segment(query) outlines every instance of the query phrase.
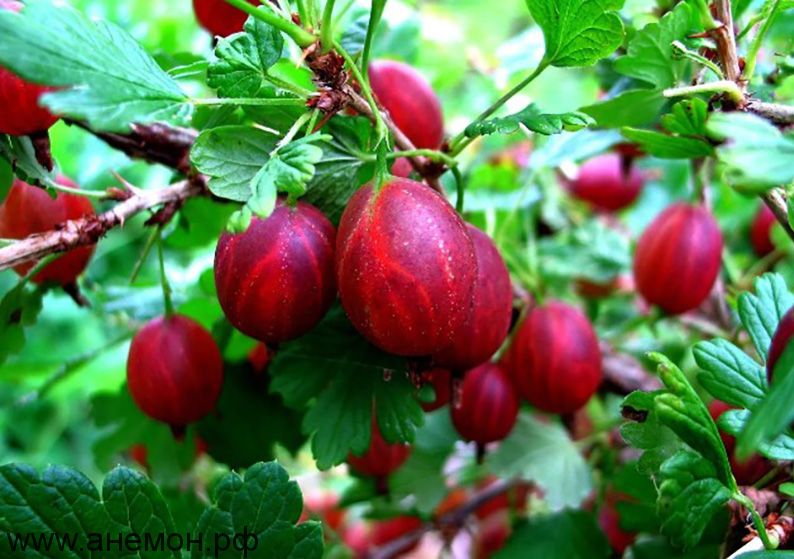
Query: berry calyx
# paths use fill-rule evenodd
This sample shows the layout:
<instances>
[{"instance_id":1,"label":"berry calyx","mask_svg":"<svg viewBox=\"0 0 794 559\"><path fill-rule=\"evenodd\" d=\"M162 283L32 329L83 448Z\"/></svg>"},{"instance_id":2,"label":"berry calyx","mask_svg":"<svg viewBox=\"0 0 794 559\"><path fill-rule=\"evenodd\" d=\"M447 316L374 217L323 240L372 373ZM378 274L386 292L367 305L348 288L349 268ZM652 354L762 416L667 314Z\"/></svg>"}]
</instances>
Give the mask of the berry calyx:
<instances>
[{"instance_id":1,"label":"berry calyx","mask_svg":"<svg viewBox=\"0 0 794 559\"><path fill-rule=\"evenodd\" d=\"M565 302L550 301L545 304L533 308L519 326L510 348L505 356L504 364L520 396L539 409L547 412L560 414L573 412L581 407L594 395L602 380L602 358L597 337L589 321L581 311Z\"/></svg>"},{"instance_id":2,"label":"berry calyx","mask_svg":"<svg viewBox=\"0 0 794 559\"><path fill-rule=\"evenodd\" d=\"M366 452L361 455L348 454L347 461L352 470L360 475L370 476L378 478L384 478L399 468L408 458L411 452L411 446L401 443L389 444L383 438L373 415L371 426L371 437L370 444Z\"/></svg>"},{"instance_id":3,"label":"berry calyx","mask_svg":"<svg viewBox=\"0 0 794 559\"><path fill-rule=\"evenodd\" d=\"M592 158L583 164L579 170L577 177L568 183L568 188L573 196L588 203L596 209L612 212L625 208L634 202L639 195L645 182L644 174L634 167L631 162L614 153L609 153Z\"/></svg>"},{"instance_id":4,"label":"berry calyx","mask_svg":"<svg viewBox=\"0 0 794 559\"><path fill-rule=\"evenodd\" d=\"M248 14L231 5L224 0L193 0L193 7L196 18L201 26L213 35L224 37L243 30L244 24L248 17ZM257 3L252 0L246 0L256 7Z\"/></svg>"},{"instance_id":5,"label":"berry calyx","mask_svg":"<svg viewBox=\"0 0 794 559\"><path fill-rule=\"evenodd\" d=\"M253 218L249 227L245 232L237 234L223 233L216 248L214 268L218 299L227 318L241 332L271 346L304 335L321 320L335 298L334 263L335 230L330 221L315 207L299 201L292 208L280 197L272 214L267 219Z\"/></svg>"},{"instance_id":6,"label":"berry calyx","mask_svg":"<svg viewBox=\"0 0 794 559\"><path fill-rule=\"evenodd\" d=\"M472 297L473 303L465 323L457 330L453 343L434 355L434 362L440 366L460 371L472 368L490 359L506 338L510 325L512 313L512 288L508 269L492 240L484 233L472 225L467 225L470 236L473 242L477 263L477 276Z\"/></svg>"},{"instance_id":7,"label":"berry calyx","mask_svg":"<svg viewBox=\"0 0 794 559\"><path fill-rule=\"evenodd\" d=\"M772 211L764 203L760 207L753 220L750 231L750 237L751 243L755 252L759 257L763 257L774 251L775 247L771 237L772 226L776 223L776 219Z\"/></svg>"},{"instance_id":8,"label":"berry calyx","mask_svg":"<svg viewBox=\"0 0 794 559\"><path fill-rule=\"evenodd\" d=\"M669 314L675 315L694 309L703 303L711 291L719 274L723 243L721 232L715 219L705 208L677 202L664 210L647 228L639 240L635 253L633 268L636 287L645 300L660 307Z\"/></svg>"},{"instance_id":9,"label":"berry calyx","mask_svg":"<svg viewBox=\"0 0 794 559\"><path fill-rule=\"evenodd\" d=\"M354 193L341 218L336 247L336 274L342 305L355 328L373 344L390 353L406 356L429 356L454 342L454 336L467 318L472 302L472 294L477 273L476 258L472 241L462 219L442 196L424 185L408 179L393 178L375 192L370 184Z\"/></svg>"},{"instance_id":10,"label":"berry calyx","mask_svg":"<svg viewBox=\"0 0 794 559\"><path fill-rule=\"evenodd\" d=\"M87 198L81 196L59 192L54 199L43 189L28 184L18 179L13 184L0 208L0 237L12 239L21 239L36 233L41 233L55 229L60 224L94 214L93 206ZM63 254L47 265L32 278L33 282L40 284L50 282L65 286L73 285L78 277L86 268L94 250L94 245L75 248ZM37 263L28 262L13 268L19 275L24 276ZM56 182L65 186L77 188L76 184L64 177L57 177Z\"/></svg>"},{"instance_id":11,"label":"berry calyx","mask_svg":"<svg viewBox=\"0 0 794 559\"><path fill-rule=\"evenodd\" d=\"M498 364L487 362L467 372L463 380L459 405L451 407L452 422L460 435L465 439L481 445L502 440L507 437L514 427L518 415L519 403L510 379Z\"/></svg>"},{"instance_id":12,"label":"berry calyx","mask_svg":"<svg viewBox=\"0 0 794 559\"><path fill-rule=\"evenodd\" d=\"M147 323L134 337L130 347L127 364L127 382L130 393L137 406L150 418L166 423L176 432L183 430L185 426L202 418L214 409L220 394L223 381L223 365L220 350L209 332L201 325L189 318L178 314L156 318Z\"/></svg>"}]
</instances>

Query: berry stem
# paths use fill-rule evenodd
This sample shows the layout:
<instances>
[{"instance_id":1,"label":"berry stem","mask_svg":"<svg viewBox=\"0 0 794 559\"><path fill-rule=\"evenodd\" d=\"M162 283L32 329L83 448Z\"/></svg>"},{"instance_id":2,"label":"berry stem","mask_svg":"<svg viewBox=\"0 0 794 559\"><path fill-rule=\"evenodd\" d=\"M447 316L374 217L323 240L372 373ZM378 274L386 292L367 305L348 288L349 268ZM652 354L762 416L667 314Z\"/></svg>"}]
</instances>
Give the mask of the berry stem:
<instances>
[{"instance_id":1,"label":"berry stem","mask_svg":"<svg viewBox=\"0 0 794 559\"><path fill-rule=\"evenodd\" d=\"M350 55L336 40L333 45L337 52L342 56L354 77L359 83L363 94L369 105L375 120L375 126L378 139L378 143L388 136L387 128L384 121L381 113L368 82L364 77L353 59Z\"/></svg>"},{"instance_id":2,"label":"berry stem","mask_svg":"<svg viewBox=\"0 0 794 559\"><path fill-rule=\"evenodd\" d=\"M738 104L744 102L744 96L742 90L735 82L728 80L721 80L715 82L700 84L692 86L677 87L664 90L663 95L668 98L688 96L703 93L725 93L730 99Z\"/></svg>"},{"instance_id":3,"label":"berry stem","mask_svg":"<svg viewBox=\"0 0 794 559\"><path fill-rule=\"evenodd\" d=\"M165 314L166 317L171 317L174 313L174 309L171 294L172 296L172 291L166 275L164 256L163 252L162 231L162 227L157 227L157 238L158 256L160 272L160 276L164 302Z\"/></svg>"},{"instance_id":4,"label":"berry stem","mask_svg":"<svg viewBox=\"0 0 794 559\"><path fill-rule=\"evenodd\" d=\"M158 238L160 233L158 228L153 229L148 237L140 256L137 261L130 276L130 284L134 283L155 242Z\"/></svg>"},{"instance_id":5,"label":"berry stem","mask_svg":"<svg viewBox=\"0 0 794 559\"><path fill-rule=\"evenodd\" d=\"M229 4L270 25L278 29L286 34L299 46L303 48L309 47L315 42L316 37L299 26L273 12L268 2L263 4L267 9L260 9L244 0L224 0Z\"/></svg>"},{"instance_id":6,"label":"berry stem","mask_svg":"<svg viewBox=\"0 0 794 559\"><path fill-rule=\"evenodd\" d=\"M762 25L751 44L745 59L745 66L741 78L745 81L749 82L752 78L755 71L756 61L764 40L776 17L779 12L780 0L767 0L762 9L761 16L764 21Z\"/></svg>"},{"instance_id":7,"label":"berry stem","mask_svg":"<svg viewBox=\"0 0 794 559\"><path fill-rule=\"evenodd\" d=\"M219 106L224 105L247 106L301 106L305 104L305 100L298 98L292 98L287 97L283 98L219 98L193 99L192 102L195 105L200 105Z\"/></svg>"},{"instance_id":8,"label":"berry stem","mask_svg":"<svg viewBox=\"0 0 794 559\"><path fill-rule=\"evenodd\" d=\"M334 28L333 21L333 15L335 0L326 0L321 25L321 42L322 50L325 54L333 48L333 32Z\"/></svg>"},{"instance_id":9,"label":"berry stem","mask_svg":"<svg viewBox=\"0 0 794 559\"><path fill-rule=\"evenodd\" d=\"M380 1L373 1L370 14L367 31L360 61L360 66L366 79L368 79L367 70L371 51L371 47L375 32L381 19L386 2L386 0L382 0Z\"/></svg>"},{"instance_id":10,"label":"berry stem","mask_svg":"<svg viewBox=\"0 0 794 559\"><path fill-rule=\"evenodd\" d=\"M738 490L733 496L733 500L747 508L752 518L754 526L760 538L764 545L765 549L770 550L775 549L775 547L770 540L763 520L757 511L751 499L750 499Z\"/></svg>"},{"instance_id":11,"label":"berry stem","mask_svg":"<svg viewBox=\"0 0 794 559\"><path fill-rule=\"evenodd\" d=\"M47 188L68 194L85 197L85 198L102 199L107 199L107 192L103 191L92 191L82 190L64 185L58 183L49 179L45 179L45 184Z\"/></svg>"}]
</instances>

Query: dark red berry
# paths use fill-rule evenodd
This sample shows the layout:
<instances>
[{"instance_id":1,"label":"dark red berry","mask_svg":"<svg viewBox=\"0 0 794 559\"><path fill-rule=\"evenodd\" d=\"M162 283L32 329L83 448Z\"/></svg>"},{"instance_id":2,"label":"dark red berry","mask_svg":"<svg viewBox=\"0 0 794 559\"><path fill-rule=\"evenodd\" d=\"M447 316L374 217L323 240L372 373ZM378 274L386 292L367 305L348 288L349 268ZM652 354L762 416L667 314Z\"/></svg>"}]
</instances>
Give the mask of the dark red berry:
<instances>
[{"instance_id":1,"label":"dark red berry","mask_svg":"<svg viewBox=\"0 0 794 559\"><path fill-rule=\"evenodd\" d=\"M81 196L59 192L54 200L46 190L28 184L17 179L13 184L4 202L0 207L0 237L12 239L21 239L33 234L53 230L60 224L94 214L93 206L87 198ZM46 266L32 279L36 283L51 282L66 286L74 283L77 278L86 268L95 247L91 245L75 248L62 255ZM24 275L37 263L28 262L13 268L20 275ZM55 182L74 188L78 186L64 177L58 177Z\"/></svg>"},{"instance_id":2,"label":"dark red berry","mask_svg":"<svg viewBox=\"0 0 794 559\"><path fill-rule=\"evenodd\" d=\"M491 559L497 552L503 548L512 532L512 528L508 511L500 511L481 520L478 525L478 528L474 542L474 559Z\"/></svg>"},{"instance_id":3,"label":"dark red berry","mask_svg":"<svg viewBox=\"0 0 794 559\"><path fill-rule=\"evenodd\" d=\"M625 158L637 158L642 157L646 154L642 150L639 145L634 143L628 142L625 142L617 144L612 148L615 152Z\"/></svg>"},{"instance_id":4,"label":"dark red berry","mask_svg":"<svg viewBox=\"0 0 794 559\"><path fill-rule=\"evenodd\" d=\"M775 367L780 358L781 358L791 339L794 334L794 308L790 308L780 321L772 338L768 353L766 365L767 373L769 381L772 382Z\"/></svg>"},{"instance_id":5,"label":"dark red berry","mask_svg":"<svg viewBox=\"0 0 794 559\"><path fill-rule=\"evenodd\" d=\"M149 470L148 457L148 451L145 445L140 443L132 445L129 450L129 454L131 459L139 465L145 469Z\"/></svg>"},{"instance_id":6,"label":"dark red berry","mask_svg":"<svg viewBox=\"0 0 794 559\"><path fill-rule=\"evenodd\" d=\"M248 14L231 5L224 0L193 0L193 6L196 17L200 25L209 32L214 35L224 37L243 30L244 24L248 17ZM246 0L255 7L258 3L253 0Z\"/></svg>"},{"instance_id":7,"label":"dark red berry","mask_svg":"<svg viewBox=\"0 0 794 559\"><path fill-rule=\"evenodd\" d=\"M705 301L712 289L720 271L723 242L719 226L711 214L705 208L677 202L664 210L648 227L640 238L636 248L633 269L637 289L647 302L657 305L670 314L678 314L694 309Z\"/></svg>"},{"instance_id":8,"label":"dark red berry","mask_svg":"<svg viewBox=\"0 0 794 559\"><path fill-rule=\"evenodd\" d=\"M739 485L753 485L771 471L773 465L767 460L761 456L757 455L753 455L743 461L739 461L735 455L735 437L720 431L720 435L729 458L730 464L734 477ZM714 400L709 404L708 409L712 419L716 422L725 412L734 408L725 402Z\"/></svg>"},{"instance_id":9,"label":"dark red berry","mask_svg":"<svg viewBox=\"0 0 794 559\"><path fill-rule=\"evenodd\" d=\"M272 214L266 219L254 218L246 231L239 234L224 233L219 239L215 256L215 275L218 299L228 320L244 334L271 345L277 344L303 335L321 320L335 298L334 259L335 232L332 224L316 207L299 201L293 208L280 198Z\"/></svg>"},{"instance_id":10,"label":"dark red berry","mask_svg":"<svg viewBox=\"0 0 794 559\"><path fill-rule=\"evenodd\" d=\"M377 420L373 416L371 427L371 438L369 447L364 454L357 456L350 453L346 461L357 474L382 478L389 475L400 467L408 458L411 452L411 446L402 443L388 444L383 438L377 425Z\"/></svg>"},{"instance_id":11,"label":"dark red berry","mask_svg":"<svg viewBox=\"0 0 794 559\"><path fill-rule=\"evenodd\" d=\"M633 544L636 538L636 534L625 530L620 526L620 515L616 505L620 502L629 500L628 498L619 494L614 494L610 493L599 511L598 518L598 522L602 531L606 536L612 548L621 556L629 546Z\"/></svg>"},{"instance_id":12,"label":"dark red berry","mask_svg":"<svg viewBox=\"0 0 794 559\"><path fill-rule=\"evenodd\" d=\"M573 196L587 202L596 209L607 211L615 211L625 208L636 200L644 184L644 174L627 162L617 154L611 153L598 156L584 163L579 170L577 177L569 183L569 190Z\"/></svg>"},{"instance_id":13,"label":"dark red berry","mask_svg":"<svg viewBox=\"0 0 794 559\"><path fill-rule=\"evenodd\" d=\"M514 427L518 415L519 403L510 379L498 364L487 362L467 372L464 377L459 405L451 406L452 421L459 434L465 439L482 445L502 440L507 437Z\"/></svg>"},{"instance_id":14,"label":"dark red berry","mask_svg":"<svg viewBox=\"0 0 794 559\"><path fill-rule=\"evenodd\" d=\"M411 516L401 516L390 519L374 522L371 537L371 542L373 547L377 548L399 539L404 536L420 529L423 524L419 518ZM398 557L408 553L416 548L419 543L418 537L415 541L410 542L395 550L392 556Z\"/></svg>"},{"instance_id":15,"label":"dark red berry","mask_svg":"<svg viewBox=\"0 0 794 559\"><path fill-rule=\"evenodd\" d=\"M551 301L543 305L533 308L519 326L504 361L505 367L520 395L538 409L553 413L571 413L584 405L598 389L602 379L601 353L596 335L589 321L578 309L560 301Z\"/></svg>"},{"instance_id":16,"label":"dark red berry","mask_svg":"<svg viewBox=\"0 0 794 559\"><path fill-rule=\"evenodd\" d=\"M214 409L220 393L223 380L223 365L220 350L209 332L193 320L180 315L157 317L148 323L134 336L129 352L127 364L127 382L132 398L143 412L153 419L164 422L176 429L181 428L202 418Z\"/></svg>"},{"instance_id":17,"label":"dark red berry","mask_svg":"<svg viewBox=\"0 0 794 559\"><path fill-rule=\"evenodd\" d=\"M450 402L452 389L451 385L452 381L451 373L448 369L436 368L421 374L422 381L432 385L435 395L433 401L420 403L423 410L427 412L432 412L442 407Z\"/></svg>"},{"instance_id":18,"label":"dark red berry","mask_svg":"<svg viewBox=\"0 0 794 559\"><path fill-rule=\"evenodd\" d=\"M57 121L58 117L53 115L39 104L39 100L42 94L52 90L51 88L30 83L17 76L7 69L0 67L0 133L18 136L29 135L46 131ZM0 10L7 10L18 12L24 7L20 2L5 0L0 0Z\"/></svg>"},{"instance_id":19,"label":"dark red berry","mask_svg":"<svg viewBox=\"0 0 794 559\"><path fill-rule=\"evenodd\" d=\"M255 373L261 373L266 370L266 369L273 357L273 352L263 343L257 343L249 352L247 356L248 361Z\"/></svg>"},{"instance_id":20,"label":"dark red berry","mask_svg":"<svg viewBox=\"0 0 794 559\"><path fill-rule=\"evenodd\" d=\"M443 141L443 117L439 100L429 84L417 71L405 64L393 61L381 60L372 62L369 67L370 84L379 102L386 110L396 125L417 148L438 149Z\"/></svg>"},{"instance_id":21,"label":"dark red berry","mask_svg":"<svg viewBox=\"0 0 794 559\"><path fill-rule=\"evenodd\" d=\"M492 240L484 233L472 225L468 225L469 233L474 244L478 273L473 293L473 303L466 322L456 333L453 344L434 355L434 362L441 366L460 371L472 368L490 359L506 338L510 324L512 312L512 288L508 269Z\"/></svg>"},{"instance_id":22,"label":"dark red berry","mask_svg":"<svg viewBox=\"0 0 794 559\"><path fill-rule=\"evenodd\" d=\"M771 238L771 231L773 226L777 221L772 211L764 204L762 204L755 216L750 229L750 237L751 243L756 254L761 257L765 256L773 251L775 248Z\"/></svg>"},{"instance_id":23,"label":"dark red berry","mask_svg":"<svg viewBox=\"0 0 794 559\"><path fill-rule=\"evenodd\" d=\"M461 218L441 195L422 184L406 179L395 178L384 184L376 194L369 184L354 194L341 218L337 240L336 269L341 302L353 324L369 341L388 352L406 356L425 356L433 354L453 342L457 329L463 325L472 304L472 294L477 272L473 243Z\"/></svg>"}]
</instances>

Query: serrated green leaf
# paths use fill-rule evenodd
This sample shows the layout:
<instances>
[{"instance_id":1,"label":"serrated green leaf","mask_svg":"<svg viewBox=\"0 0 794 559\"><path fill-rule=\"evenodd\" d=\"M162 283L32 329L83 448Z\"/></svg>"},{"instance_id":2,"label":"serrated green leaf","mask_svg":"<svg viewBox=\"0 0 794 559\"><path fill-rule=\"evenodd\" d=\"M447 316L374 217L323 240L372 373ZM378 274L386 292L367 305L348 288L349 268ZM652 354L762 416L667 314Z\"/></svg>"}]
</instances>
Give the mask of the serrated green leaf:
<instances>
[{"instance_id":1,"label":"serrated green leaf","mask_svg":"<svg viewBox=\"0 0 794 559\"><path fill-rule=\"evenodd\" d=\"M623 24L617 12L623 5L623 0L525 0L534 19L543 31L545 42L544 62L550 65L562 67L575 66L590 66L614 52L622 43L624 35Z\"/></svg>"},{"instance_id":2,"label":"serrated green leaf","mask_svg":"<svg viewBox=\"0 0 794 559\"><path fill-rule=\"evenodd\" d=\"M659 91L647 89L632 89L623 92L616 96L600 102L580 108L580 110L594 118L600 127L609 128L616 128L624 126L632 126L636 127L649 125L656 121L658 115L667 101Z\"/></svg>"},{"instance_id":3,"label":"serrated green leaf","mask_svg":"<svg viewBox=\"0 0 794 559\"><path fill-rule=\"evenodd\" d=\"M784 432L770 441L765 441L759 444L758 449L758 453L774 460L787 461L794 459L794 437ZM751 416L751 412L747 410L728 410L721 415L718 422L719 428L730 435L737 436L743 432Z\"/></svg>"},{"instance_id":4,"label":"serrated green leaf","mask_svg":"<svg viewBox=\"0 0 794 559\"><path fill-rule=\"evenodd\" d=\"M470 124L465 130L465 135L470 138L497 133L502 134L511 134L519 130L522 125L533 132L543 135L551 135L558 134L564 131L576 131L594 124L594 120L586 114L579 112L573 112L557 114L543 114L534 102L521 111L512 115L487 120Z\"/></svg>"},{"instance_id":5,"label":"serrated green leaf","mask_svg":"<svg viewBox=\"0 0 794 559\"><path fill-rule=\"evenodd\" d=\"M525 559L530 557L548 559L605 559L611 556L612 552L604 535L596 523L593 515L583 511L567 510L556 514L533 516L529 521L520 523L515 528L513 534L504 547L494 555L494 559Z\"/></svg>"},{"instance_id":6,"label":"serrated green leaf","mask_svg":"<svg viewBox=\"0 0 794 559\"><path fill-rule=\"evenodd\" d=\"M502 477L518 476L525 480L534 482L543 489L545 498L552 509L557 510L567 507L577 507L586 499L592 488L591 470L565 429L558 425L541 422L528 414L522 413L511 433L494 452L485 459L490 472Z\"/></svg>"},{"instance_id":7,"label":"serrated green leaf","mask_svg":"<svg viewBox=\"0 0 794 559\"><path fill-rule=\"evenodd\" d=\"M762 362L766 361L768 349L776 329L780 320L794 304L794 296L789 291L784 280L780 275L768 273L754 280L754 294L746 291L739 296L738 309L740 320L747 331Z\"/></svg>"},{"instance_id":8,"label":"serrated green leaf","mask_svg":"<svg viewBox=\"0 0 794 559\"><path fill-rule=\"evenodd\" d=\"M664 159L691 159L707 157L713 154L713 148L706 142L700 139L669 135L655 131L626 127L622 129L622 134L629 140L638 144L642 151L650 155Z\"/></svg>"},{"instance_id":9,"label":"serrated green leaf","mask_svg":"<svg viewBox=\"0 0 794 559\"><path fill-rule=\"evenodd\" d=\"M715 339L697 343L693 348L693 355L698 366L703 370L698 377L701 384L715 398L729 404L751 409L755 407L763 398L767 389L766 372L760 365L736 346L724 339Z\"/></svg>"},{"instance_id":10,"label":"serrated green leaf","mask_svg":"<svg viewBox=\"0 0 794 559\"><path fill-rule=\"evenodd\" d=\"M20 14L7 10L0 12L0 64L31 81L63 88L43 96L42 101L55 113L89 121L93 129L126 132L130 124L163 121L180 124L185 122L192 109L185 95L174 80L164 72L129 34L115 25L104 21L95 22L64 3L53 4L47 0L29 0Z\"/></svg>"},{"instance_id":11,"label":"serrated green leaf","mask_svg":"<svg viewBox=\"0 0 794 559\"><path fill-rule=\"evenodd\" d=\"M686 136L696 136L705 137L707 132L706 125L709 113L707 103L698 97L693 99L682 101L677 103L671 108L671 112L661 118L661 123L665 129L674 134Z\"/></svg>"}]
</instances>

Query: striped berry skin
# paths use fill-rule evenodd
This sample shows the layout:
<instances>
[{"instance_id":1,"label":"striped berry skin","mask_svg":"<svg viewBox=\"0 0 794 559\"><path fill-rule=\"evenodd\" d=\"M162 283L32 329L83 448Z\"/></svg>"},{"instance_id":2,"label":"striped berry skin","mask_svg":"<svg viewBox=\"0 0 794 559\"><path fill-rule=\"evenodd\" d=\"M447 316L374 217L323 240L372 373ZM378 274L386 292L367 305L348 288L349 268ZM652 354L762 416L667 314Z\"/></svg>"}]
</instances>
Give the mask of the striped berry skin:
<instances>
[{"instance_id":1,"label":"striped berry skin","mask_svg":"<svg viewBox=\"0 0 794 559\"><path fill-rule=\"evenodd\" d=\"M452 421L457 431L464 439L482 445L502 440L509 435L515 425L519 408L519 401L509 377L498 364L487 362L467 372L463 381L459 405L451 407Z\"/></svg>"},{"instance_id":2,"label":"striped berry skin","mask_svg":"<svg viewBox=\"0 0 794 559\"><path fill-rule=\"evenodd\" d=\"M298 201L293 208L280 197L272 214L266 219L254 218L246 231L239 234L224 233L220 238L216 250L214 267L218 298L226 317L241 332L271 346L300 336L315 326L323 317L335 298L334 263L335 229L330 222L315 206Z\"/></svg>"},{"instance_id":3,"label":"striped berry skin","mask_svg":"<svg viewBox=\"0 0 794 559\"><path fill-rule=\"evenodd\" d=\"M33 186L16 179L0 208L0 238L20 239L32 234L53 230L56 226L65 222L94 214L93 206L87 198L81 196L59 192L54 200L44 189ZM51 282L66 286L74 283L77 278L86 268L95 248L91 245L75 248L60 256L41 270L33 279L36 284ZM13 268L20 275L25 275L36 263L28 262ZM57 177L56 183L77 189L77 185L65 177Z\"/></svg>"},{"instance_id":4,"label":"striped berry skin","mask_svg":"<svg viewBox=\"0 0 794 559\"><path fill-rule=\"evenodd\" d=\"M755 216L750 229L750 237L751 243L755 252L760 258L772 252L775 248L771 238L771 230L776 220L774 215L767 205L762 204Z\"/></svg>"},{"instance_id":5,"label":"striped berry skin","mask_svg":"<svg viewBox=\"0 0 794 559\"><path fill-rule=\"evenodd\" d=\"M376 194L370 184L355 192L341 218L336 251L336 272L341 302L352 323L365 338L385 351L401 356L429 356L453 342L455 333L464 323L471 307L477 268L473 245L466 226L457 213L441 195L422 184L406 179L395 178L382 185Z\"/></svg>"},{"instance_id":6,"label":"striped berry skin","mask_svg":"<svg viewBox=\"0 0 794 559\"><path fill-rule=\"evenodd\" d=\"M444 125L440 101L428 82L413 68L403 63L386 60L373 61L369 66L370 85L377 99L397 126L417 148L436 149L440 147L443 141Z\"/></svg>"},{"instance_id":7,"label":"striped berry skin","mask_svg":"<svg viewBox=\"0 0 794 559\"><path fill-rule=\"evenodd\" d=\"M630 165L626 168L620 155L613 153L594 157L583 164L579 170L577 177L569 183L568 188L573 196L590 204L593 208L604 211L612 212L620 210L632 204L638 197L644 184L644 177L642 172Z\"/></svg>"},{"instance_id":8,"label":"striped berry skin","mask_svg":"<svg viewBox=\"0 0 794 559\"><path fill-rule=\"evenodd\" d=\"M176 428L180 428L199 420L213 410L220 394L223 381L223 365L220 351L214 339L206 329L191 319L180 315L157 317L146 324L132 340L127 361L127 381L130 393L137 406L148 416Z\"/></svg>"},{"instance_id":9,"label":"striped berry skin","mask_svg":"<svg viewBox=\"0 0 794 559\"><path fill-rule=\"evenodd\" d=\"M542 411L559 414L570 413L582 407L594 395L602 380L602 359L597 337L589 321L579 309L559 301L550 301L543 305L533 308L518 328L510 348L505 357L504 364L520 396Z\"/></svg>"},{"instance_id":10,"label":"striped berry skin","mask_svg":"<svg viewBox=\"0 0 794 559\"><path fill-rule=\"evenodd\" d=\"M512 312L512 287L508 270L493 241L484 233L472 225L467 225L474 247L477 263L477 275L473 295L473 303L467 319L463 326L456 331L454 343L434 355L434 362L440 366L460 371L465 371L490 359L506 338L510 324Z\"/></svg>"},{"instance_id":11,"label":"striped berry skin","mask_svg":"<svg viewBox=\"0 0 794 559\"><path fill-rule=\"evenodd\" d=\"M769 348L766 365L768 378L770 382L773 380L774 369L777 363L782 356L791 339L794 334L794 308L791 308L783 317L780 321L774 334Z\"/></svg>"},{"instance_id":12,"label":"striped berry skin","mask_svg":"<svg viewBox=\"0 0 794 559\"><path fill-rule=\"evenodd\" d=\"M410 456L412 448L408 445L399 443L393 444L387 443L383 438L373 415L371 426L371 435L370 446L364 454L360 455L348 454L347 462L353 471L361 475L384 478L389 475L400 467Z\"/></svg>"},{"instance_id":13,"label":"striped berry skin","mask_svg":"<svg viewBox=\"0 0 794 559\"><path fill-rule=\"evenodd\" d=\"M48 130L59 119L47 110L39 105L39 98L43 94L53 89L30 83L24 80L5 68L0 67L0 133L18 136L34 134ZM20 2L5 0L0 0L0 10L21 11L23 6Z\"/></svg>"},{"instance_id":14,"label":"striped berry skin","mask_svg":"<svg viewBox=\"0 0 794 559\"><path fill-rule=\"evenodd\" d=\"M244 24L248 17L248 14L229 4L224 0L193 0L193 7L196 18L201 26L213 35L224 37L243 30ZM253 0L246 0L254 6L259 4Z\"/></svg>"},{"instance_id":15,"label":"striped berry skin","mask_svg":"<svg viewBox=\"0 0 794 559\"><path fill-rule=\"evenodd\" d=\"M717 222L705 208L676 202L663 211L648 227L640 238L635 251L633 270L636 286L639 292L648 303L657 305L670 315L677 315L696 308L703 303L711 291L719 274L723 244L722 236Z\"/></svg>"}]
</instances>

